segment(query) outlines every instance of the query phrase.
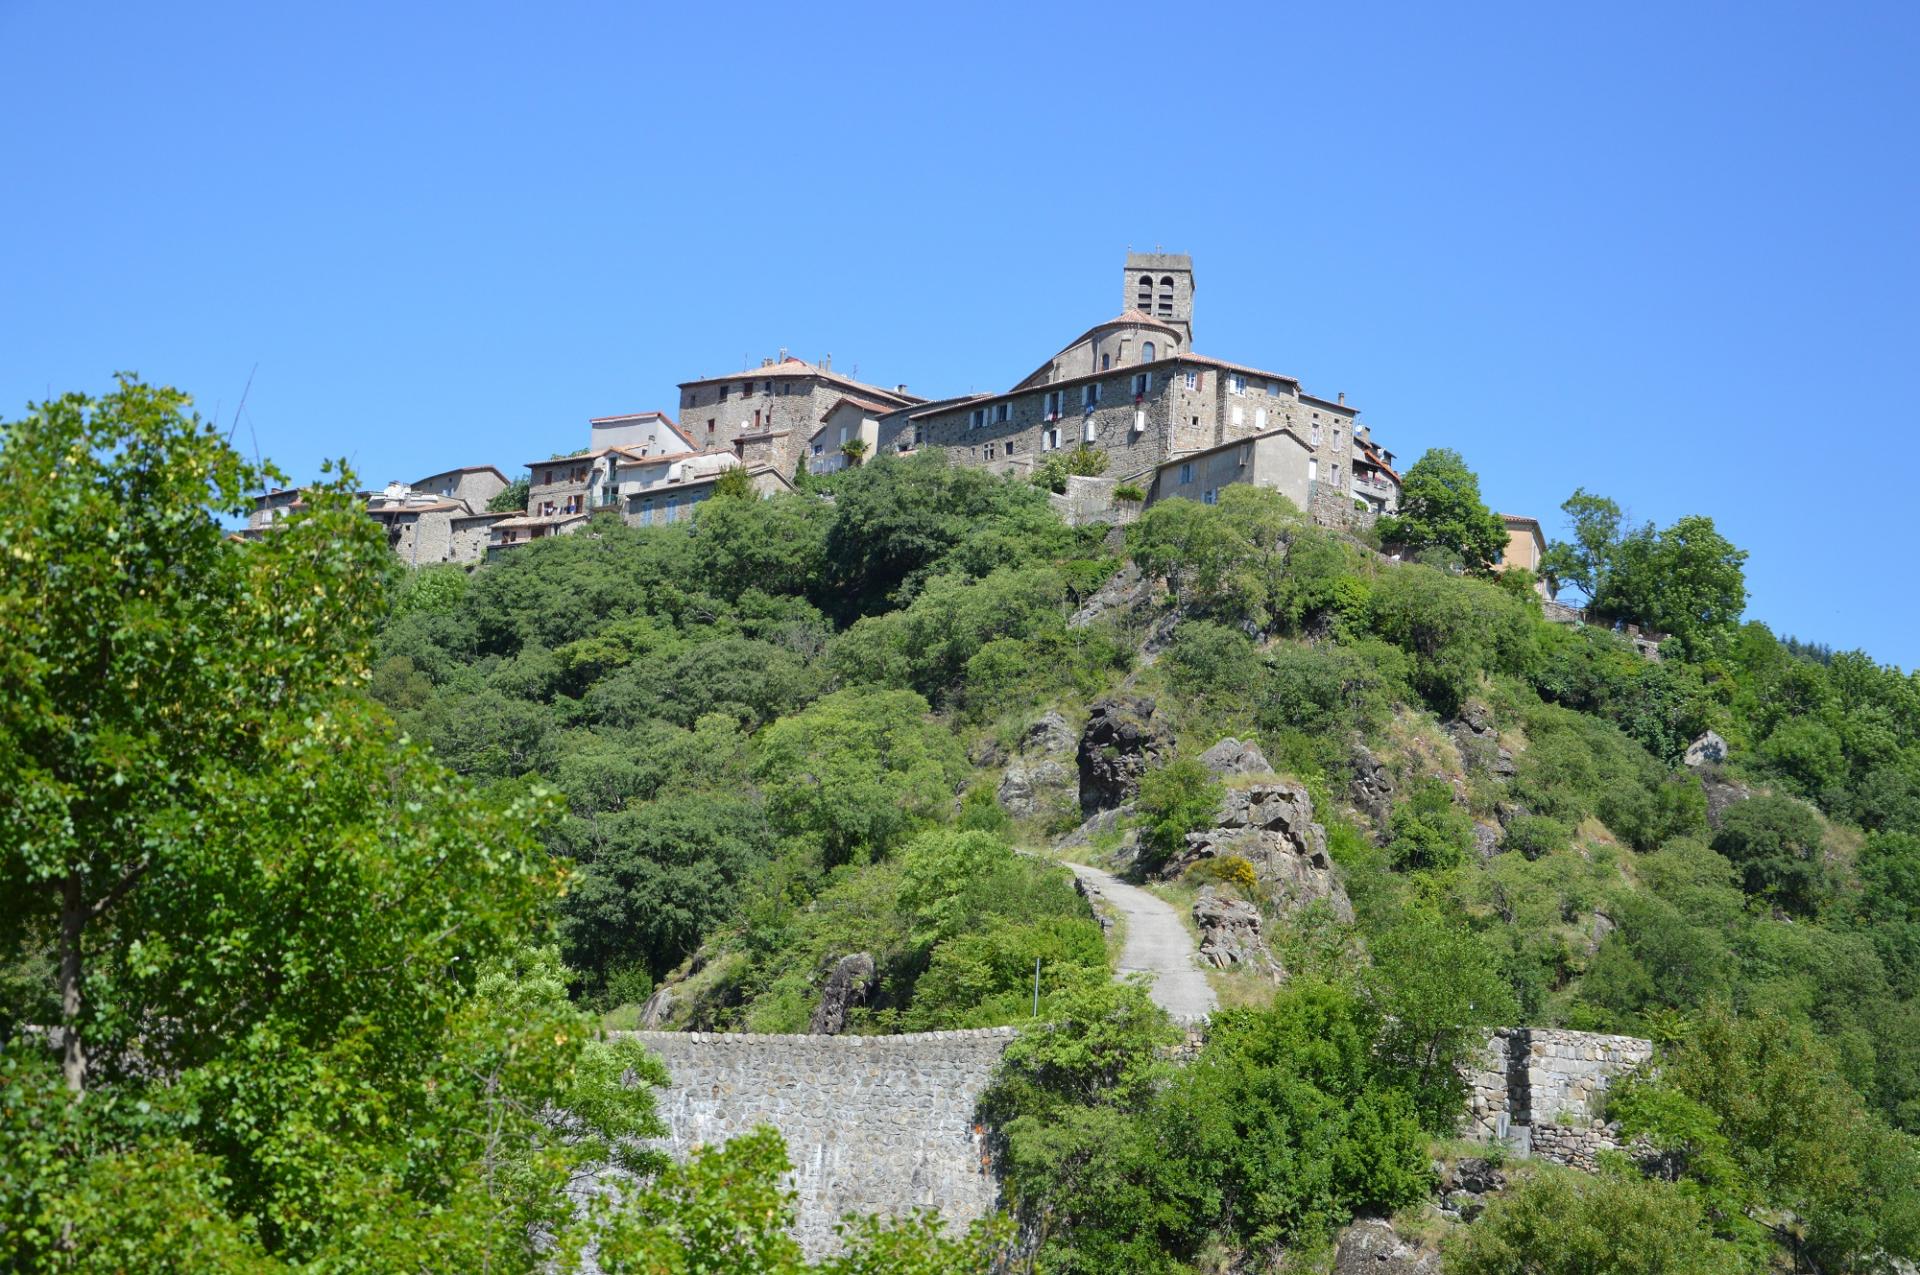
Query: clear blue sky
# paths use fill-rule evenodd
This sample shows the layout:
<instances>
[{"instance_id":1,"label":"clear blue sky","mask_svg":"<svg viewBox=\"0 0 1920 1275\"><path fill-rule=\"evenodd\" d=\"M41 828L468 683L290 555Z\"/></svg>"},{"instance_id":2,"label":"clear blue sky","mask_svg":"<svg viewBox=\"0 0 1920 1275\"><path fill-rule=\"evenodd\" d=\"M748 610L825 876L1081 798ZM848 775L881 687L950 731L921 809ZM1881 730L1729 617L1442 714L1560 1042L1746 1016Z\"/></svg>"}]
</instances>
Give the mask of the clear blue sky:
<instances>
[{"instance_id":1,"label":"clear blue sky","mask_svg":"<svg viewBox=\"0 0 1920 1275\"><path fill-rule=\"evenodd\" d=\"M1558 503L1578 484L1614 496L1642 519L1706 513L1751 553L1752 614L1784 631L1920 666L1909 484L1916 419L1920 10L1911 4L918 6L70 4L0 0L0 415L53 391L104 388L116 368L179 385L228 418L258 364L238 438L305 478L324 456L347 455L370 485L459 463L517 464L583 443L588 416L673 405L677 380L735 369L780 347L925 394L1004 388L1120 302L1119 263L1129 244L1195 255L1199 350L1297 375L1313 393L1344 391L1402 457L1452 445L1478 469L1491 504L1559 527Z\"/></svg>"}]
</instances>

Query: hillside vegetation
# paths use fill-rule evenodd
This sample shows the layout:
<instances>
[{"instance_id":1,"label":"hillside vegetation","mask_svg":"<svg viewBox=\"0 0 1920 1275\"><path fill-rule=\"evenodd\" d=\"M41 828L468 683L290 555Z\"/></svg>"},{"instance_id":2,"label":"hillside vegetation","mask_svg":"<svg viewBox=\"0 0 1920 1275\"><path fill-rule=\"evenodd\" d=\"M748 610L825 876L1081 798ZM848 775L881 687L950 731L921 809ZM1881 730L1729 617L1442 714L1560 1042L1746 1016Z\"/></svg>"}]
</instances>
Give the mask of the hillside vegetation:
<instances>
[{"instance_id":1,"label":"hillside vegetation","mask_svg":"<svg viewBox=\"0 0 1920 1275\"><path fill-rule=\"evenodd\" d=\"M1356 1213L1415 1215L1464 1100L1455 1068L1484 1026L1521 1023L1645 1035L1661 1047L1657 1069L1619 1092L1609 1113L1644 1150L1593 1175L1527 1171L1472 1224L1447 1227L1449 1271L1875 1270L1920 1248L1920 682L1863 655L1804 647L1742 622L1741 555L1700 518L1634 530L1587 492L1568 502L1578 533L1548 561L1610 617L1673 633L1656 662L1604 627L1547 624L1526 573L1489 574L1486 511L1463 461L1442 454L1413 468L1394 562L1371 543L1314 527L1274 493L1229 487L1216 507L1166 501L1121 533L1064 527L1039 488L920 457L874 460L788 497L711 499L693 524L635 530L608 518L476 569L398 570L336 484L262 545L226 544L204 508L234 509L256 476L138 390L9 426L0 498L9 680L9 837L4 1025L84 1021L114 1059L182 1024L171 1087L121 1063L98 1079L114 1112L63 1131L59 1077L10 1044L0 1129L43 1157L5 1180L6 1242L66 1269L116 1268L55 1223L51 1200L114 1219L132 1182L186 1203L125 1232L320 1267L378 1217L440 1220L381 1231L397 1253L509 1251L514 1228L560 1225L555 1184L653 1118L608 1078L637 1063L593 1024L634 1025L649 998L672 1027L806 1031L837 962L864 952L875 973L846 1030L880 1032L1030 1022L990 1099L1036 1270L1070 1272L1303 1268ZM1286 981L1240 980L1193 1058L1139 988L1113 984L1104 934L1052 854L1127 852L1136 871L1170 860L1221 799L1198 755L1225 737L1251 742L1308 793L1350 907L1276 908L1251 875L1216 860L1158 888L1208 887L1259 906ZM1150 699L1169 740L1125 819L1087 828L1070 783L1010 810L998 797L1009 763L1045 712L1078 728L1095 700ZM792 1254L707 1266L648 1266L720 1210L735 1236L777 1234L777 1148L744 1141L682 1169L634 1165L652 1183L617 1225L637 1270L781 1270ZM143 696L106 697L85 730L58 716L110 684L85 651L133 649L152 626L195 633L201 657L138 676ZM80 1008L61 1004L60 883L75 873L105 906ZM875 1269L979 1269L983 1250L874 1227ZM158 505L91 497L156 458L179 469ZM561 1155L530 1115L548 1101L583 1113L585 1143ZM469 1140L517 1066L505 1153ZM146 458L68 477L76 441ZM1684 765L1688 745L1711 729L1728 745L1722 763ZM83 765L47 751L76 732L94 741ZM122 772L171 777L108 802ZM178 612L141 609L190 580ZM84 567L90 590L48 608ZM157 562L128 590L130 552ZM114 864L66 862L117 845ZM139 428L102 440L116 412Z\"/></svg>"}]
</instances>

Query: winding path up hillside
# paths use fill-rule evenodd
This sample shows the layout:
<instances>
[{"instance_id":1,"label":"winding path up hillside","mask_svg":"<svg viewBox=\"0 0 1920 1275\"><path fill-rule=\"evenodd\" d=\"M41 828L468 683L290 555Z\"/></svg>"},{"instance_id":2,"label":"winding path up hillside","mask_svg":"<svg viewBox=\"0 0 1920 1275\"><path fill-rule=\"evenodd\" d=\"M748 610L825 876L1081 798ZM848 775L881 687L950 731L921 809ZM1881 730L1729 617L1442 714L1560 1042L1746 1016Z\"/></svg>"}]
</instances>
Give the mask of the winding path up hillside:
<instances>
[{"instance_id":1,"label":"winding path up hillside","mask_svg":"<svg viewBox=\"0 0 1920 1275\"><path fill-rule=\"evenodd\" d=\"M1149 995L1178 1022L1188 1025L1204 1021L1218 1005L1214 992L1197 963L1194 940L1171 905L1145 890L1126 884L1106 871L1072 862L1064 864L1123 916L1126 928L1118 975L1145 972L1154 976Z\"/></svg>"}]
</instances>

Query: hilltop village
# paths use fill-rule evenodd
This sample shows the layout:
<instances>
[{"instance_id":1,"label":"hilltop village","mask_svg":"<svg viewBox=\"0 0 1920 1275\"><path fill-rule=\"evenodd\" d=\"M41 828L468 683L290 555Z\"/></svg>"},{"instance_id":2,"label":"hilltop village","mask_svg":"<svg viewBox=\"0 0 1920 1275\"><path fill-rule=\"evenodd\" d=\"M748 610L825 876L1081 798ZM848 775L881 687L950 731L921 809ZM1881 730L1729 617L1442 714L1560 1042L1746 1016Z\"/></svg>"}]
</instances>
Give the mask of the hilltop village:
<instances>
[{"instance_id":1,"label":"hilltop village","mask_svg":"<svg viewBox=\"0 0 1920 1275\"><path fill-rule=\"evenodd\" d=\"M611 513L638 527L682 521L734 470L763 496L877 457L939 449L953 462L1015 477L1057 475L1053 502L1069 523L1126 522L1157 501L1179 497L1212 504L1227 485L1250 484L1280 491L1324 526L1359 526L1398 510L1402 485L1394 452L1377 441L1343 392L1318 397L1292 375L1203 355L1194 348L1195 273L1186 254L1128 253L1123 267L1119 313L1077 335L1007 391L931 399L858 380L833 369L831 355L812 363L783 351L742 372L690 379L678 385L678 418L658 410L592 418L584 448L525 461L525 495L496 464L466 465L364 493L367 513L385 526L394 552L408 565L479 562L539 539L578 531L594 514ZM257 535L300 505L298 488L261 494L243 535ZM1511 560L1532 568L1545 546L1537 521L1508 515Z\"/></svg>"}]
</instances>

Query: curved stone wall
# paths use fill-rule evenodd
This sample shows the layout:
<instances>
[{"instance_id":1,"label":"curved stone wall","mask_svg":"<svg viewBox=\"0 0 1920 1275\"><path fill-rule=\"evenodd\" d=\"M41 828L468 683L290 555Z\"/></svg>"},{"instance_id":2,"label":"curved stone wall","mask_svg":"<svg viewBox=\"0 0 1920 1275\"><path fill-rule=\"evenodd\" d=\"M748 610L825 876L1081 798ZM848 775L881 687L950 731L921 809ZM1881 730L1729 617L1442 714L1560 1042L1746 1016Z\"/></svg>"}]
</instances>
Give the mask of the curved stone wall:
<instances>
[{"instance_id":1,"label":"curved stone wall","mask_svg":"<svg viewBox=\"0 0 1920 1275\"><path fill-rule=\"evenodd\" d=\"M798 1207L796 1236L811 1257L831 1252L836 1246L832 1223L848 1212L899 1214L916 1207L937 1208L956 1230L993 1211L999 1188L988 1161L985 1131L976 1124L976 1106L1015 1030L1000 1028L880 1037L649 1032L617 1033L640 1040L664 1060L673 1084L658 1095L659 1110L669 1129L668 1150L683 1156L695 1145L717 1143L766 1123L786 1137Z\"/></svg>"}]
</instances>

